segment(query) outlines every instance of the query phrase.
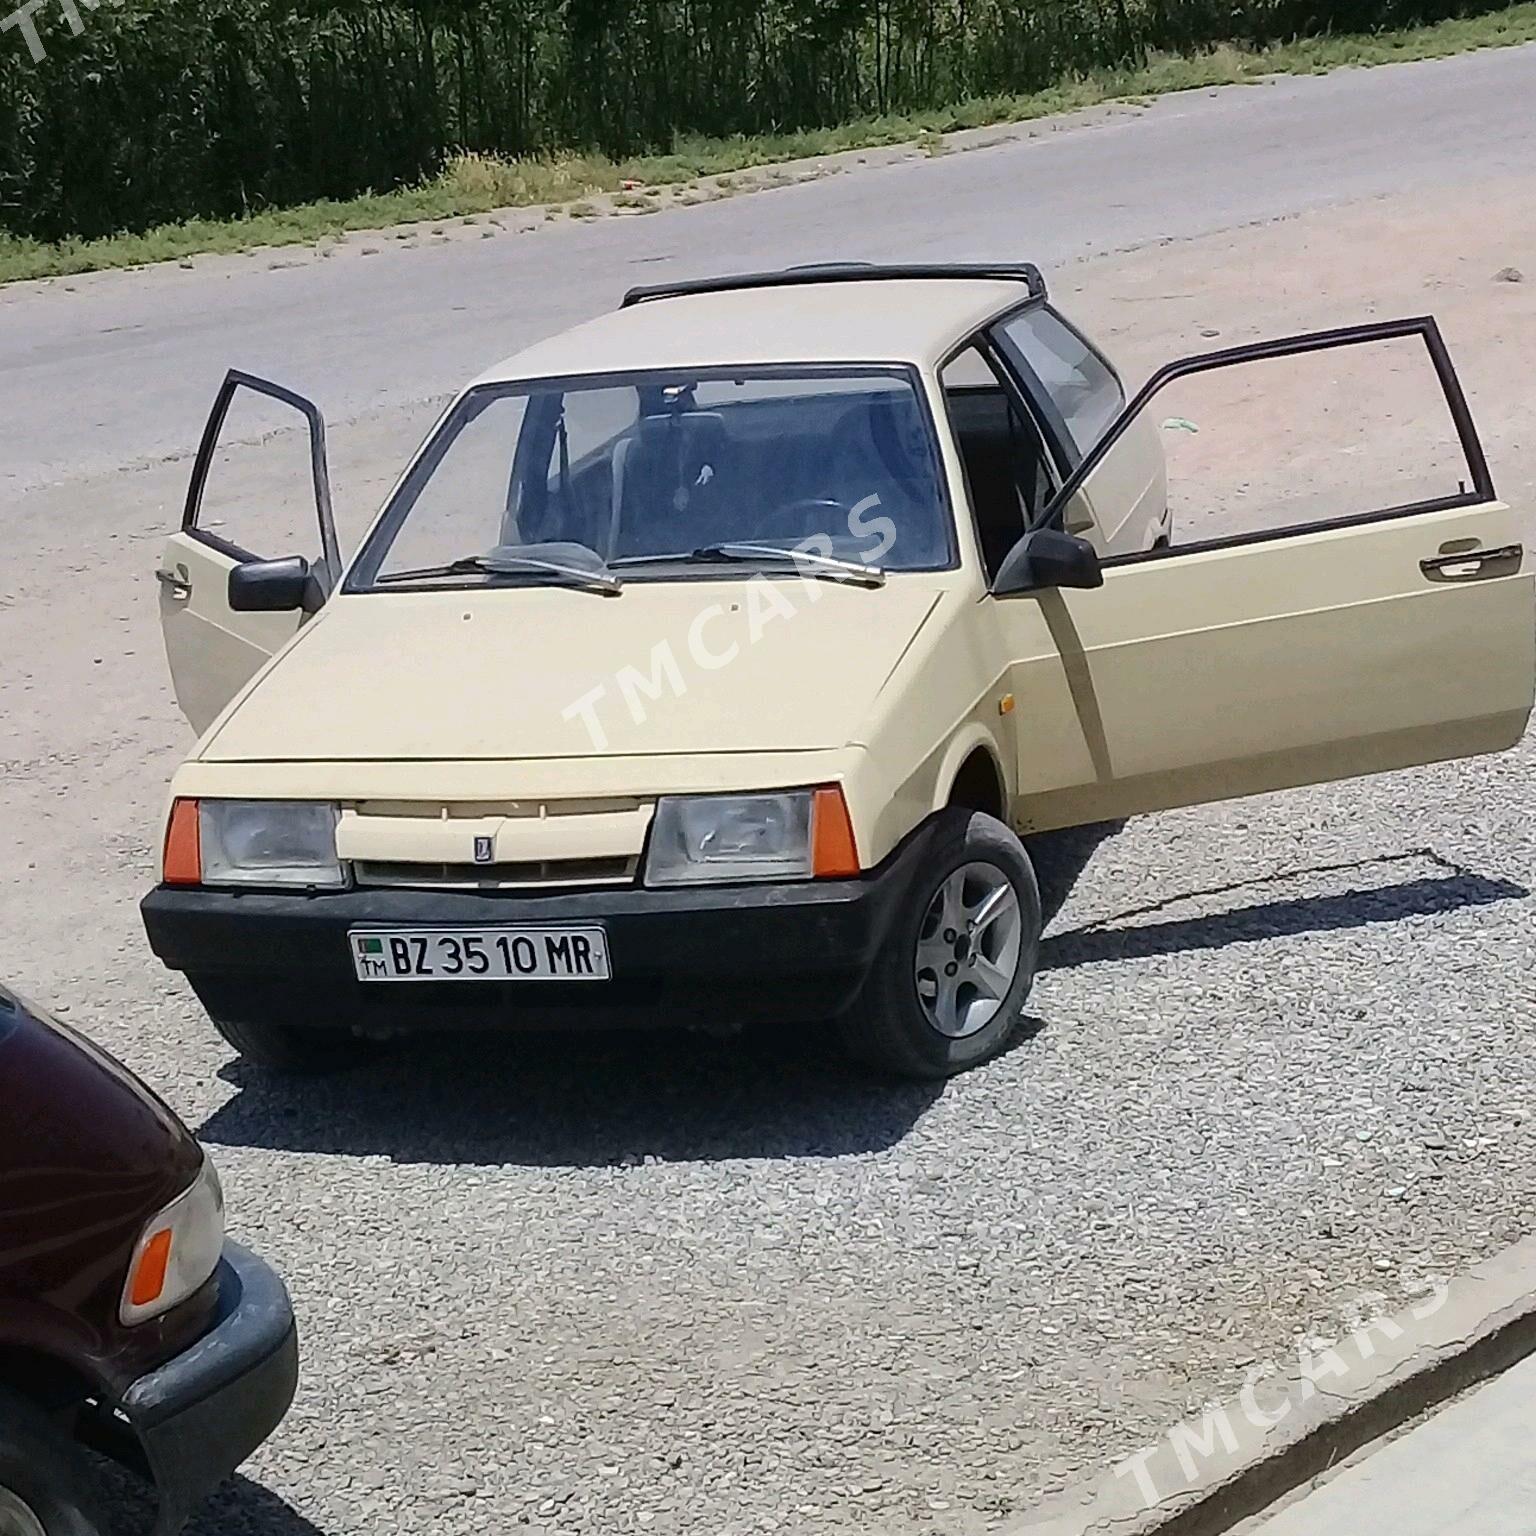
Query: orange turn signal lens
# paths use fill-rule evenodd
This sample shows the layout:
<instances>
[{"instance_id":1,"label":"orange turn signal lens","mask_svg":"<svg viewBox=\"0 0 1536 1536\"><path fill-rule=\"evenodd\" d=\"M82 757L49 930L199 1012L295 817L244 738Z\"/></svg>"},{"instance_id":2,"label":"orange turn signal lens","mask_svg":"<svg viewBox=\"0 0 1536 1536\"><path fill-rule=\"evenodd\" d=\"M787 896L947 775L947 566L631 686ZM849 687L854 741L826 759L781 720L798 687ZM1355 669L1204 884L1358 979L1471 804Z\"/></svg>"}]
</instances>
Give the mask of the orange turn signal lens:
<instances>
[{"instance_id":1,"label":"orange turn signal lens","mask_svg":"<svg viewBox=\"0 0 1536 1536\"><path fill-rule=\"evenodd\" d=\"M156 1232L144 1247L133 1275L128 1298L135 1307L152 1305L164 1292L173 1242L173 1232L169 1227Z\"/></svg>"},{"instance_id":2,"label":"orange turn signal lens","mask_svg":"<svg viewBox=\"0 0 1536 1536\"><path fill-rule=\"evenodd\" d=\"M845 878L858 875L861 871L853 829L845 798L840 787L832 786L818 789L813 794L812 826L813 872L816 878Z\"/></svg>"},{"instance_id":3,"label":"orange turn signal lens","mask_svg":"<svg viewBox=\"0 0 1536 1536\"><path fill-rule=\"evenodd\" d=\"M173 804L167 829L163 855L162 878L167 885L196 885L202 882L199 812L197 800L177 798Z\"/></svg>"}]
</instances>

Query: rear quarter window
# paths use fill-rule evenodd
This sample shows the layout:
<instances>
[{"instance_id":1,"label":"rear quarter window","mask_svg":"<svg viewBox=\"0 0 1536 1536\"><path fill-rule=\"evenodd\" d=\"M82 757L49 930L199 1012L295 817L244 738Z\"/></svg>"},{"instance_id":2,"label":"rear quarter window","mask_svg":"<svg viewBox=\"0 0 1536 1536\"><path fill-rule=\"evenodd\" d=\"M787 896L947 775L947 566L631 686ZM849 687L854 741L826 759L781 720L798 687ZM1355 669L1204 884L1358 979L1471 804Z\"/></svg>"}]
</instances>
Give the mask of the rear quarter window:
<instances>
[{"instance_id":1,"label":"rear quarter window","mask_svg":"<svg viewBox=\"0 0 1536 1536\"><path fill-rule=\"evenodd\" d=\"M1046 307L1036 305L1002 324L998 329L1006 348L1035 374L1053 402L1078 453L1087 454L1125 406L1124 390L1110 366L1076 331Z\"/></svg>"}]
</instances>

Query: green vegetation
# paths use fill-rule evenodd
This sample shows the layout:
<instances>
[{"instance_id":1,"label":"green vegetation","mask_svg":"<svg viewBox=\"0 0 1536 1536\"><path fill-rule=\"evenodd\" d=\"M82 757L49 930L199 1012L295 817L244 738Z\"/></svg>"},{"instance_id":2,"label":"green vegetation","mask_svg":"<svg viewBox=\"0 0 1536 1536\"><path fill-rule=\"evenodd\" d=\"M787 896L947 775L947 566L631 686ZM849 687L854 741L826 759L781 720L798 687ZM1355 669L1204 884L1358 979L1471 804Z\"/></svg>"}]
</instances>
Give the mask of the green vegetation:
<instances>
[{"instance_id":1,"label":"green vegetation","mask_svg":"<svg viewBox=\"0 0 1536 1536\"><path fill-rule=\"evenodd\" d=\"M942 155L952 132L1181 89L1419 58L1536 40L1536 2L1399 30L1212 43L1203 32L1242 23L1261 37L1289 14L1286 1L1206 12L1206 0L1162 0L1149 9L1066 0L1027 9L997 0L712 0L624 8L607 0L465 0L434 24L412 9L415 72L385 86L389 52L378 29L393 11L276 13L268 0L239 0L239 11L213 11L193 0L128 0L88 13L84 36L49 35L47 60L34 65L20 46L0 52L0 282L322 239L354 230L488 213L502 207L563 203L574 216L591 217L596 195L637 211L650 190L816 155L905 143ZM525 109L511 130L490 101L489 19L510 9L526 44L533 21L603 16L607 25L565 61L565 121L549 107L557 85L534 80L535 58L519 54L526 72L496 88ZM131 120L114 122L106 109L88 124L84 99L95 91L121 103L163 65L164 35L144 28L145 16L173 11L212 57L195 72L219 91L191 106L141 100ZM695 95L678 96L665 44L701 50L700 22L734 13L747 32L723 91L720 69L694 57ZM768 112L767 83L782 94L777 117L843 119L835 125L701 137L679 125L740 120L750 129ZM625 121L638 152L615 140L603 151L564 153L541 142L579 141L583 123ZM1331 14L1424 11L1422 0L1335 0ZM845 28L830 40L774 27L794 12ZM642 20L675 12L695 19L694 33L648 35ZM961 92L957 86L1003 78L1036 86L1020 93ZM370 62L367 78L334 95L343 63ZM285 49L282 88L258 50L269 43ZM114 51L133 65L129 82L101 73ZM618 32L655 45L637 55L618 48ZM406 184L352 196L351 187L394 179ZM1096 50L1112 61L1083 67L1070 56ZM1184 44L1180 52L1152 53L1148 38ZM953 88L959 105L923 105ZM448 152L438 146L475 140L481 148ZM28 84L27 69L51 81L51 90ZM869 94L886 109L854 111ZM1041 59L1053 63L1053 78L1040 82ZM795 49L815 47L791 70ZM337 196L306 198L335 183ZM734 94L759 76L756 94ZM367 87L369 111L354 117ZM515 26L497 46L513 47Z\"/></svg>"}]
</instances>

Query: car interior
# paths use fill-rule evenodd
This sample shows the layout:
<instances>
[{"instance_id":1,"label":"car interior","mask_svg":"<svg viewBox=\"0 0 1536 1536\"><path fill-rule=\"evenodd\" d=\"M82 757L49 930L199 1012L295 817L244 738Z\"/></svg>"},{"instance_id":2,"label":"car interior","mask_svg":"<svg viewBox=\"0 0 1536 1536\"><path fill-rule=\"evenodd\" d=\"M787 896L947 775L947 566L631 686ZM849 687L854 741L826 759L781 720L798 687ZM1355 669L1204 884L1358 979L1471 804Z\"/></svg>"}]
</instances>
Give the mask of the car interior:
<instances>
[{"instance_id":1,"label":"car interior","mask_svg":"<svg viewBox=\"0 0 1536 1536\"><path fill-rule=\"evenodd\" d=\"M952 558L936 451L924 414L911 390L886 383L855 391L840 380L838 388L697 406L694 390L666 391L662 400L641 397L642 415L624 432L568 464L557 439L552 445L549 473L529 484L519 502L517 537L527 544L565 540L586 543L608 560L687 551L722 542L745 541L792 545L813 537L829 537L837 554L856 558L866 541L849 522L857 507L893 520L898 537L882 562L900 570L940 567Z\"/></svg>"},{"instance_id":2,"label":"car interior","mask_svg":"<svg viewBox=\"0 0 1536 1536\"><path fill-rule=\"evenodd\" d=\"M942 382L955 439L963 463L983 558L989 579L996 575L1003 561L1049 501L1054 484L1047 454L1038 428L1022 414L979 350L972 348L959 355L943 372Z\"/></svg>"}]
</instances>

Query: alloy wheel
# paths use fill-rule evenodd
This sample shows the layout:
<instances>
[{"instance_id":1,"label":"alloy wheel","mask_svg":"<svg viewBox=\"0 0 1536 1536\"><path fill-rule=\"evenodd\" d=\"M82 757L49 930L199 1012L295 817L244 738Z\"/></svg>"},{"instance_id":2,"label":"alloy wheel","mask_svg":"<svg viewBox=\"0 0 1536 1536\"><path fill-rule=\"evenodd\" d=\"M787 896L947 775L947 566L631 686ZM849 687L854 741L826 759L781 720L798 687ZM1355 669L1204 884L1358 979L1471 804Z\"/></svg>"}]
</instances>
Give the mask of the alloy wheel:
<instances>
[{"instance_id":1,"label":"alloy wheel","mask_svg":"<svg viewBox=\"0 0 1536 1536\"><path fill-rule=\"evenodd\" d=\"M1022 949L1023 922L1018 895L1005 873L992 863L977 861L965 864L947 876L935 894L921 926L915 953L914 974L918 996L931 1027L950 1039L964 1039L979 1033L995 1018L1017 979Z\"/></svg>"}]
</instances>

